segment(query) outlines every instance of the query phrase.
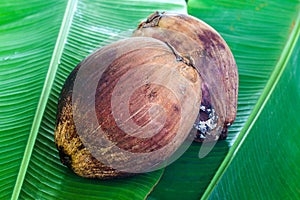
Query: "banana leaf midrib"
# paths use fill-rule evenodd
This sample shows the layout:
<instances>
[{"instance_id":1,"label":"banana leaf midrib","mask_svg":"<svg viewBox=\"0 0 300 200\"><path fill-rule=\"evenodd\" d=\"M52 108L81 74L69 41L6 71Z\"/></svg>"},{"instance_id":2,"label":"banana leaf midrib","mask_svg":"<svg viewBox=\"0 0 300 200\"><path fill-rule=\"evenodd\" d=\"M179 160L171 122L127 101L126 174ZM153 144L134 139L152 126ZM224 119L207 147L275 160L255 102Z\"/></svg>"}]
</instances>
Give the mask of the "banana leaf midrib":
<instances>
[{"instance_id":1,"label":"banana leaf midrib","mask_svg":"<svg viewBox=\"0 0 300 200\"><path fill-rule=\"evenodd\" d=\"M72 23L72 19L74 15L76 8L77 4L77 0L70 0L67 5L61 26L53 52L43 87L34 118L30 132L27 144L25 149L24 154L14 188L11 199L18 199L25 177L30 160L35 143L44 113L50 94L54 81L58 67L59 63L68 34Z\"/></svg>"}]
</instances>

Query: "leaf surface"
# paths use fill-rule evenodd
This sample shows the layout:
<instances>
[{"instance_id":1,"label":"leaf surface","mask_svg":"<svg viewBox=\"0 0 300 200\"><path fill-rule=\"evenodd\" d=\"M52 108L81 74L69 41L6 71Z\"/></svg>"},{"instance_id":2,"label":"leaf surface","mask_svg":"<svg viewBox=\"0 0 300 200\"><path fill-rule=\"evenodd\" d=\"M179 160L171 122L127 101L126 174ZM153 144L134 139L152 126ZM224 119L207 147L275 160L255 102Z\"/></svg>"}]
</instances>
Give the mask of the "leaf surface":
<instances>
[{"instance_id":1,"label":"leaf surface","mask_svg":"<svg viewBox=\"0 0 300 200\"><path fill-rule=\"evenodd\" d=\"M131 0L121 1L104 1L74 0L57 2L52 0L46 1L13 1L5 0L0 3L1 15L1 34L0 39L3 50L0 54L1 62L0 74L1 78L1 113L0 117L1 121L0 127L1 133L1 176L0 199L59 199L143 199L152 189L161 176L162 170L122 180L108 181L100 181L84 179L76 176L60 163L53 137L53 132L55 123L57 102L61 88L67 76L80 61L97 48L116 40L129 36L139 23L155 10L167 10L179 12L186 12L186 5L184 1L155 1L151 2Z\"/></svg>"},{"instance_id":2,"label":"leaf surface","mask_svg":"<svg viewBox=\"0 0 300 200\"><path fill-rule=\"evenodd\" d=\"M97 48L116 40L129 36L139 22L155 10L186 12L185 1L139 1L135 0L115 1L91 1L87 0L69 1L17 1L5 0L0 2L0 47L0 164L0 199L105 199L143 199L151 192L149 199L210 199L287 198L299 198L300 162L299 157L300 150L297 135L300 129L297 115L300 108L299 24L300 0L278 1L220 1L190 0L188 4L188 12L214 27L228 43L236 59L239 71L240 83L237 119L230 129L227 140L218 142L210 154L202 160L198 158L200 144L193 144L182 157L166 169L126 179L105 181L83 179L75 175L60 163L57 151L53 139L53 134L58 96L65 79L75 66L85 57Z\"/></svg>"},{"instance_id":3,"label":"leaf surface","mask_svg":"<svg viewBox=\"0 0 300 200\"><path fill-rule=\"evenodd\" d=\"M299 133L300 127L298 116L300 109L300 64L299 60L300 50L300 14L285 49L286 53L279 61L275 72L270 79L264 92L258 103L260 106L255 115L254 119L248 122L246 131L244 128L238 139L239 143L234 144L219 170L221 176L216 176L215 179L207 189L203 198L208 197L212 199L220 197L228 199L300 199L300 193L299 187L300 183L300 170L298 166L300 165L300 141L296 139Z\"/></svg>"}]
</instances>

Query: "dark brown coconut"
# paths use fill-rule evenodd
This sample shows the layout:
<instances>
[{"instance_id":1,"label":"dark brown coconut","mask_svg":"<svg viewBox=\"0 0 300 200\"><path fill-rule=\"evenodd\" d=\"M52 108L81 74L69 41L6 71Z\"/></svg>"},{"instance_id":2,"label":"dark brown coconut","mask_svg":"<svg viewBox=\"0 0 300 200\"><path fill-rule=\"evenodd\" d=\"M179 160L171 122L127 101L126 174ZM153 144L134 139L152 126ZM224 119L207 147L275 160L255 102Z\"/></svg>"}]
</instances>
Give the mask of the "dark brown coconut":
<instances>
[{"instance_id":1,"label":"dark brown coconut","mask_svg":"<svg viewBox=\"0 0 300 200\"><path fill-rule=\"evenodd\" d=\"M127 176L135 172L142 172L155 163L160 164L170 157L186 138L198 114L197 109L201 101L201 80L196 70L177 54L174 54L172 47L156 39L136 37L119 41L102 48L89 56L75 68L67 79L60 95L55 133L55 142L60 153L61 161L78 175L84 177L106 179ZM137 154L150 153L155 151L162 152L146 159L130 159L124 152ZM138 128L129 135L121 126L127 123L131 119ZM132 168L130 172L114 168L114 163L121 166L129 164ZM125 151L119 152L111 152L112 147L104 142L109 141L113 146ZM100 78L96 72L100 68L105 68ZM73 96L79 86L84 88L79 90L77 99ZM128 111L130 117L122 119L122 116ZM155 134L151 135L150 132L160 126ZM83 81L77 84L80 75ZM154 121L157 123L164 122L163 124L150 124ZM95 84L95 92L92 92ZM130 126L126 128L136 129ZM158 107L153 109L153 105ZM123 110L127 105L127 110Z\"/></svg>"},{"instance_id":2,"label":"dark brown coconut","mask_svg":"<svg viewBox=\"0 0 300 200\"><path fill-rule=\"evenodd\" d=\"M211 27L202 21L189 15L164 13L156 12L149 16L147 20L141 23L132 36L152 37L169 43L182 55L193 63L203 81L202 84L202 100L198 118L194 126L199 130L195 141L204 141L202 140L213 141L218 139L225 139L227 136L227 129L233 122L236 116L238 87L238 74L236 64L233 56L228 46L221 36Z\"/></svg>"}]
</instances>

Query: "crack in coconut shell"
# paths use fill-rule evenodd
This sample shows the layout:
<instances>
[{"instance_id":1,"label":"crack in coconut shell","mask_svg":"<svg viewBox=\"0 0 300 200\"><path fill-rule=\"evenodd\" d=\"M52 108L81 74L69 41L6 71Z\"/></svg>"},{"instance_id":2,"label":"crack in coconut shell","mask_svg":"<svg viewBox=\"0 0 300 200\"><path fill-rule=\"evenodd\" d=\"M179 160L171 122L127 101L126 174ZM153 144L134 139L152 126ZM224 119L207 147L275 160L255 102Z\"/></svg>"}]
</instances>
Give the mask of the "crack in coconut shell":
<instances>
[{"instance_id":1,"label":"crack in coconut shell","mask_svg":"<svg viewBox=\"0 0 300 200\"><path fill-rule=\"evenodd\" d=\"M150 37L158 39L168 43L181 55L189 60L196 69L203 80L202 85L202 99L201 106L199 110L199 115L194 125L198 130L197 136L195 137L195 141L202 141L205 139L209 141L226 138L228 127L235 121L236 114L238 87L238 74L236 64L233 56L228 46L221 36L211 27L202 21L189 15L181 14L174 14L163 12L155 12L149 16L147 20L139 24L138 28L134 31L133 36L144 37Z\"/></svg>"}]
</instances>

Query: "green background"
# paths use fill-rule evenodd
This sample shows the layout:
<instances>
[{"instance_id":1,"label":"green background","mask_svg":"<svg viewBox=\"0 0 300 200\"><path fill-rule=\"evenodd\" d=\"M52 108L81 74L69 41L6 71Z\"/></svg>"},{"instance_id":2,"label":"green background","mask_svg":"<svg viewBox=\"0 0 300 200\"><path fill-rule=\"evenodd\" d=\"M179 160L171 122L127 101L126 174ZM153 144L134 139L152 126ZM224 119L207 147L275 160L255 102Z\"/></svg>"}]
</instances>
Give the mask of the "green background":
<instances>
[{"instance_id":1,"label":"green background","mask_svg":"<svg viewBox=\"0 0 300 200\"><path fill-rule=\"evenodd\" d=\"M299 114L300 110L300 0L283 1L230 1L225 0L211 1L191 0L187 3L179 0L147 1L128 0L118 1L89 0L67 1L50 0L46 1L32 0L24 1L1 0L0 6L0 199L152 199L285 199L300 199L300 141L298 137L300 130ZM144 19L155 10L188 13L201 19L216 29L230 46L238 66L240 82L237 119L230 129L228 139L217 143L213 150L203 159L198 158L200 144L193 144L181 158L163 170L140 175L130 178L110 181L88 180L76 176L60 163L53 136L57 102L60 90L67 76L82 59L99 47L130 35L140 21Z\"/></svg>"}]
</instances>

